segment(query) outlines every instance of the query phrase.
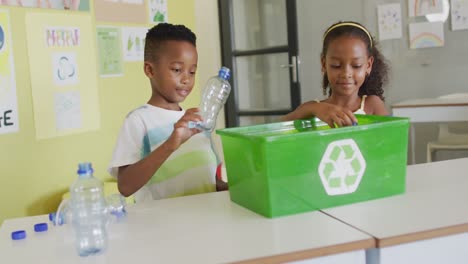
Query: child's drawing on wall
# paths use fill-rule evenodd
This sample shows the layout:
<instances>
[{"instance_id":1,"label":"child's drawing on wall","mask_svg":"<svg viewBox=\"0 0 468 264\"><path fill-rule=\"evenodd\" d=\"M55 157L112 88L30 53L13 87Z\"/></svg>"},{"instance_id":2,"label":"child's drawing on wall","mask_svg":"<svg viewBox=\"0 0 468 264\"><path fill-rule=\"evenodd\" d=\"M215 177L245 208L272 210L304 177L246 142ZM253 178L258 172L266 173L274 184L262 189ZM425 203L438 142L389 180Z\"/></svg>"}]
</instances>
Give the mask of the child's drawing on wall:
<instances>
[{"instance_id":1,"label":"child's drawing on wall","mask_svg":"<svg viewBox=\"0 0 468 264\"><path fill-rule=\"evenodd\" d=\"M408 7L409 15L410 17L421 16L428 14L439 13L443 12L443 0L408 0Z\"/></svg>"},{"instance_id":2,"label":"child's drawing on wall","mask_svg":"<svg viewBox=\"0 0 468 264\"><path fill-rule=\"evenodd\" d=\"M4 5L13 6L39 8L53 9L76 10L85 11L89 11L89 0L0 0L0 5Z\"/></svg>"}]
</instances>

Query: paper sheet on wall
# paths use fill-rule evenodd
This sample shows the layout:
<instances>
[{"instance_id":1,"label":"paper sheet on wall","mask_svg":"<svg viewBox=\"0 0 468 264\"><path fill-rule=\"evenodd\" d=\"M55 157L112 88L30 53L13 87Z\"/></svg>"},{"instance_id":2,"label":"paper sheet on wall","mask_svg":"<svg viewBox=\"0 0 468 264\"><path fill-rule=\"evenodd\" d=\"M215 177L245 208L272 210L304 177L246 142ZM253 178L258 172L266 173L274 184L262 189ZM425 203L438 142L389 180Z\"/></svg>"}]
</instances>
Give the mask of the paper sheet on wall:
<instances>
[{"instance_id":1,"label":"paper sheet on wall","mask_svg":"<svg viewBox=\"0 0 468 264\"><path fill-rule=\"evenodd\" d=\"M98 129L100 125L96 70L96 54L94 46L94 32L92 31L90 15L72 14L28 13L26 17L26 28L30 70L36 137L42 139L89 131Z\"/></svg>"},{"instance_id":2,"label":"paper sheet on wall","mask_svg":"<svg viewBox=\"0 0 468 264\"><path fill-rule=\"evenodd\" d=\"M12 46L9 13L6 11L0 10L0 134L18 132L19 126L17 100L16 87L15 72L13 60Z\"/></svg>"},{"instance_id":3,"label":"paper sheet on wall","mask_svg":"<svg viewBox=\"0 0 468 264\"><path fill-rule=\"evenodd\" d=\"M452 0L451 3L451 24L452 30L457 30L468 29L468 0Z\"/></svg>"},{"instance_id":4,"label":"paper sheet on wall","mask_svg":"<svg viewBox=\"0 0 468 264\"><path fill-rule=\"evenodd\" d=\"M96 21L103 22L128 22L133 23L146 24L147 11L145 3L143 0L94 0L95 15Z\"/></svg>"},{"instance_id":5,"label":"paper sheet on wall","mask_svg":"<svg viewBox=\"0 0 468 264\"><path fill-rule=\"evenodd\" d=\"M415 23L409 24L409 34L410 48L413 49L425 48L436 47L441 47L445 45L444 37L444 33L443 22L433 22L435 23L427 22L421 23Z\"/></svg>"},{"instance_id":6,"label":"paper sheet on wall","mask_svg":"<svg viewBox=\"0 0 468 264\"><path fill-rule=\"evenodd\" d=\"M427 14L442 13L443 11L443 0L408 0L408 12L410 17L422 16Z\"/></svg>"},{"instance_id":7,"label":"paper sheet on wall","mask_svg":"<svg viewBox=\"0 0 468 264\"><path fill-rule=\"evenodd\" d=\"M149 15L149 19L150 23L155 23L168 22L168 21L167 0L149 0L148 6Z\"/></svg>"},{"instance_id":8,"label":"paper sheet on wall","mask_svg":"<svg viewBox=\"0 0 468 264\"><path fill-rule=\"evenodd\" d=\"M398 39L402 38L402 30L401 9L401 5L398 3L394 4L387 4L378 6L378 22L379 36L379 40Z\"/></svg>"},{"instance_id":9,"label":"paper sheet on wall","mask_svg":"<svg viewBox=\"0 0 468 264\"><path fill-rule=\"evenodd\" d=\"M122 62L121 43L120 32L119 28L113 27L97 27L97 44L98 48L99 68L99 72L102 78L103 77L123 76Z\"/></svg>"},{"instance_id":10,"label":"paper sheet on wall","mask_svg":"<svg viewBox=\"0 0 468 264\"><path fill-rule=\"evenodd\" d=\"M23 7L36 8L52 9L67 10L89 11L89 0L2 0L0 4L4 5Z\"/></svg>"},{"instance_id":11,"label":"paper sheet on wall","mask_svg":"<svg viewBox=\"0 0 468 264\"><path fill-rule=\"evenodd\" d=\"M71 91L69 92L59 92L55 93L55 106L56 122L56 126L58 131L62 131L72 129L78 129L82 127L81 109L80 102L80 96L78 91Z\"/></svg>"},{"instance_id":12,"label":"paper sheet on wall","mask_svg":"<svg viewBox=\"0 0 468 264\"><path fill-rule=\"evenodd\" d=\"M125 61L143 61L144 53L144 46L147 30L149 29L140 27L126 27L122 29L122 43L123 57Z\"/></svg>"}]
</instances>

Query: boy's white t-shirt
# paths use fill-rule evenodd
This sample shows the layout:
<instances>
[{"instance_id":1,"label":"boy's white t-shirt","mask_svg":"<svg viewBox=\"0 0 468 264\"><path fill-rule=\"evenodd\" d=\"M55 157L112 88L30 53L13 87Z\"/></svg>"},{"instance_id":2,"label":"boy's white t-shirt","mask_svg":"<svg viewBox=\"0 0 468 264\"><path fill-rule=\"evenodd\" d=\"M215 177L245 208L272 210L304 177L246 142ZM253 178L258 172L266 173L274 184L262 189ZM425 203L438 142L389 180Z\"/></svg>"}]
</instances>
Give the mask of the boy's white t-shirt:
<instances>
[{"instance_id":1,"label":"boy's white t-shirt","mask_svg":"<svg viewBox=\"0 0 468 264\"><path fill-rule=\"evenodd\" d=\"M209 134L203 132L193 136L183 144L173 153L169 157L152 177L147 184L134 194L135 202L201 193L216 191L215 178L217 159L211 144L211 139ZM185 111L173 111L146 104L136 109L128 114L121 129L108 170L113 177L117 177L119 167L133 164L142 159L167 140L173 131L174 124L184 115Z\"/></svg>"}]
</instances>

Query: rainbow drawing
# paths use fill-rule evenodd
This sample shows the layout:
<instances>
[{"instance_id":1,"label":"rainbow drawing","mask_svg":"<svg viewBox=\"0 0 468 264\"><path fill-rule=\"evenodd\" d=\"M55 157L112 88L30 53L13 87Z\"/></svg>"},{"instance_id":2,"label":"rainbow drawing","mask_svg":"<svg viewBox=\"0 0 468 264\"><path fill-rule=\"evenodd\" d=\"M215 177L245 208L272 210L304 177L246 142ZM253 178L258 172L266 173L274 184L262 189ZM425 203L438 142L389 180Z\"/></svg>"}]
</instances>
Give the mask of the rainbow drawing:
<instances>
[{"instance_id":1,"label":"rainbow drawing","mask_svg":"<svg viewBox=\"0 0 468 264\"><path fill-rule=\"evenodd\" d=\"M424 22L422 23L413 23L409 24L409 40L410 48L413 49L421 48L438 47L444 46L444 31L443 22Z\"/></svg>"},{"instance_id":2,"label":"rainbow drawing","mask_svg":"<svg viewBox=\"0 0 468 264\"><path fill-rule=\"evenodd\" d=\"M408 0L408 7L409 15L413 17L427 15L425 14L439 13L443 11L443 5L442 0Z\"/></svg>"},{"instance_id":3,"label":"rainbow drawing","mask_svg":"<svg viewBox=\"0 0 468 264\"><path fill-rule=\"evenodd\" d=\"M429 32L424 32L417 35L410 40L410 48L413 49L423 48L438 47L444 46L444 39L439 36L436 34Z\"/></svg>"}]
</instances>

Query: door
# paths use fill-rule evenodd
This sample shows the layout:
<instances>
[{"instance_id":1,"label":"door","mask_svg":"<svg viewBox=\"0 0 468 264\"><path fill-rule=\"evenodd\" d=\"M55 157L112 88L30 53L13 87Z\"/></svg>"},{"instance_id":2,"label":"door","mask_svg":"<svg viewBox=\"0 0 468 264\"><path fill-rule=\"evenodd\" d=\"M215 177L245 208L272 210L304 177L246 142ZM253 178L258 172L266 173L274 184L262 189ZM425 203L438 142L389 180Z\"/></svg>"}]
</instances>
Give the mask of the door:
<instances>
[{"instance_id":1,"label":"door","mask_svg":"<svg viewBox=\"0 0 468 264\"><path fill-rule=\"evenodd\" d=\"M298 50L296 18L296 0L219 0L222 50L222 63L232 70L231 80L232 90L225 107L226 113L226 126L230 127L277 122L281 116L290 112L300 104L300 85L298 81Z\"/></svg>"}]
</instances>

